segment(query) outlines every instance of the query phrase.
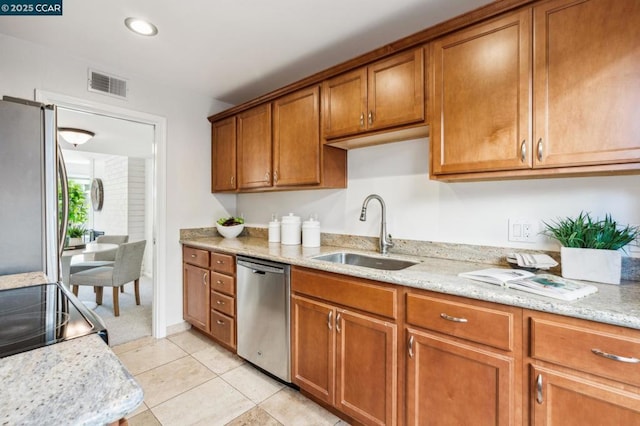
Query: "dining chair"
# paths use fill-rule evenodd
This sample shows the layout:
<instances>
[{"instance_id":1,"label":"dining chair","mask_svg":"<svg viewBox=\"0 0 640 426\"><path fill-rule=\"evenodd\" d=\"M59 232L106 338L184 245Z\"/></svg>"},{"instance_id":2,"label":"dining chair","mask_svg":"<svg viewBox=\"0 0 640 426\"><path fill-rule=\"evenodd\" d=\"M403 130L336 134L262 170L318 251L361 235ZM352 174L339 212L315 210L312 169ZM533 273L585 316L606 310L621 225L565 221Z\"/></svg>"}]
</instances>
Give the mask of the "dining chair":
<instances>
[{"instance_id":1,"label":"dining chair","mask_svg":"<svg viewBox=\"0 0 640 426\"><path fill-rule=\"evenodd\" d=\"M112 266L114 262L117 249L116 249L93 253L93 260L79 262L75 263L70 266L70 273L71 275L75 273L94 268L104 266ZM128 243L129 235L102 235L97 237L95 241L96 243L111 244L119 244ZM124 292L124 286L121 286L119 291Z\"/></svg>"},{"instance_id":2,"label":"dining chair","mask_svg":"<svg viewBox=\"0 0 640 426\"><path fill-rule=\"evenodd\" d=\"M115 259L112 266L102 266L78 272L71 275L69 280L73 292L77 297L79 285L92 286L96 289L96 303L101 306L102 303L103 291L104 287L113 287L113 296L114 316L119 316L119 290L124 284L134 281L134 287L136 305L140 305L139 283L146 240L122 244L117 248Z\"/></svg>"}]
</instances>

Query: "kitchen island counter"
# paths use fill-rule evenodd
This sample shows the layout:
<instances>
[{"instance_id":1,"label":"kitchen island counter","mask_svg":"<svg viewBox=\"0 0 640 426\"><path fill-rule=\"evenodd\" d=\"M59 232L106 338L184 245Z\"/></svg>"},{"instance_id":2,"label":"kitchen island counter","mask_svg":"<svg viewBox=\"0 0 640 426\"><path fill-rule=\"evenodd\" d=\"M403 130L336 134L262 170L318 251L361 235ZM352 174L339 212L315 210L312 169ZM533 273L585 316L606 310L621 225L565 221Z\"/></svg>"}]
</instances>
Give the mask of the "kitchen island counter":
<instances>
[{"instance_id":1,"label":"kitchen island counter","mask_svg":"<svg viewBox=\"0 0 640 426\"><path fill-rule=\"evenodd\" d=\"M134 411L143 400L143 390L112 351L97 334L91 334L0 359L0 422L4 425L43 425L48 424L71 425L97 425L115 422ZM0 277L0 290L42 283L46 281L42 274L22 274Z\"/></svg>"},{"instance_id":2,"label":"kitchen island counter","mask_svg":"<svg viewBox=\"0 0 640 426\"><path fill-rule=\"evenodd\" d=\"M413 261L418 263L404 270L390 271L327 262L313 259L315 256L343 251L356 252L376 256L381 256L374 252L334 246L324 246L317 248L308 248L270 243L263 238L245 237L226 239L220 237L184 238L181 243L192 247L250 256L331 272L448 294L589 320L632 328L640 330L640 282L624 281L619 285L593 283L598 289L597 293L575 301L567 302L459 277L459 273L492 267L493 265L432 257L426 257L391 253L389 257Z\"/></svg>"}]
</instances>

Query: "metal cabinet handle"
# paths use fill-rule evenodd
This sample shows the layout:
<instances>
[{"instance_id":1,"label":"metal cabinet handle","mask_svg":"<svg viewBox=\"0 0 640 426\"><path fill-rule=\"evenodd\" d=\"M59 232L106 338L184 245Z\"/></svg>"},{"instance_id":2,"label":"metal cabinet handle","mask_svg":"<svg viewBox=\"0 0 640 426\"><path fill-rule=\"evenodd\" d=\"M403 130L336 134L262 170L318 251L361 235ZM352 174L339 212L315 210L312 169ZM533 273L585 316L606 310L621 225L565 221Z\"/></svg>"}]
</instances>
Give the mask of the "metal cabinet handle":
<instances>
[{"instance_id":1,"label":"metal cabinet handle","mask_svg":"<svg viewBox=\"0 0 640 426\"><path fill-rule=\"evenodd\" d=\"M232 186L234 185L235 177L233 176L231 176L230 182Z\"/></svg>"},{"instance_id":2,"label":"metal cabinet handle","mask_svg":"<svg viewBox=\"0 0 640 426\"><path fill-rule=\"evenodd\" d=\"M465 318L453 317L448 315L444 313L440 313L440 317L443 319L454 322L462 323L466 323L469 321Z\"/></svg>"},{"instance_id":3,"label":"metal cabinet handle","mask_svg":"<svg viewBox=\"0 0 640 426\"><path fill-rule=\"evenodd\" d=\"M542 374L537 375L536 386L536 402L541 405L544 401L543 396L543 383Z\"/></svg>"},{"instance_id":4,"label":"metal cabinet handle","mask_svg":"<svg viewBox=\"0 0 640 426\"><path fill-rule=\"evenodd\" d=\"M193 258L196 258L196 254L191 254L192 259Z\"/></svg>"},{"instance_id":5,"label":"metal cabinet handle","mask_svg":"<svg viewBox=\"0 0 640 426\"><path fill-rule=\"evenodd\" d=\"M216 301L217 305L223 305L226 303L223 301L218 300Z\"/></svg>"},{"instance_id":6,"label":"metal cabinet handle","mask_svg":"<svg viewBox=\"0 0 640 426\"><path fill-rule=\"evenodd\" d=\"M202 280L203 285L206 286L207 284L207 273L205 273L207 272L203 273Z\"/></svg>"},{"instance_id":7,"label":"metal cabinet handle","mask_svg":"<svg viewBox=\"0 0 640 426\"><path fill-rule=\"evenodd\" d=\"M219 325L223 325L226 323L222 320L218 320L215 322Z\"/></svg>"},{"instance_id":8,"label":"metal cabinet handle","mask_svg":"<svg viewBox=\"0 0 640 426\"><path fill-rule=\"evenodd\" d=\"M526 145L526 139L522 141L520 149L521 153L521 162L523 162L524 163L526 159L526 150L527 152Z\"/></svg>"},{"instance_id":9,"label":"metal cabinet handle","mask_svg":"<svg viewBox=\"0 0 640 426\"><path fill-rule=\"evenodd\" d=\"M621 362L630 363L640 363L640 359L639 359L635 357L626 357L608 353L595 348L591 350L593 354L612 360Z\"/></svg>"},{"instance_id":10,"label":"metal cabinet handle","mask_svg":"<svg viewBox=\"0 0 640 426\"><path fill-rule=\"evenodd\" d=\"M218 260L215 262L218 264L224 264L224 261Z\"/></svg>"},{"instance_id":11,"label":"metal cabinet handle","mask_svg":"<svg viewBox=\"0 0 640 426\"><path fill-rule=\"evenodd\" d=\"M538 161L542 161L543 157L543 150L542 143L542 139L541 137L538 141L537 146L537 157Z\"/></svg>"},{"instance_id":12,"label":"metal cabinet handle","mask_svg":"<svg viewBox=\"0 0 640 426\"><path fill-rule=\"evenodd\" d=\"M360 127L364 127L365 122L364 121L364 113L361 113L360 116Z\"/></svg>"},{"instance_id":13,"label":"metal cabinet handle","mask_svg":"<svg viewBox=\"0 0 640 426\"><path fill-rule=\"evenodd\" d=\"M333 329L332 328L332 311L329 311L328 315L327 324L329 330Z\"/></svg>"},{"instance_id":14,"label":"metal cabinet handle","mask_svg":"<svg viewBox=\"0 0 640 426\"><path fill-rule=\"evenodd\" d=\"M267 181L268 182L270 178L270 173L268 170L265 174L265 181Z\"/></svg>"},{"instance_id":15,"label":"metal cabinet handle","mask_svg":"<svg viewBox=\"0 0 640 426\"><path fill-rule=\"evenodd\" d=\"M223 283L221 280L217 280L216 283L220 285L224 284Z\"/></svg>"},{"instance_id":16,"label":"metal cabinet handle","mask_svg":"<svg viewBox=\"0 0 640 426\"><path fill-rule=\"evenodd\" d=\"M336 330L339 334L341 331L340 325L341 317L341 313L338 313L336 317Z\"/></svg>"},{"instance_id":17,"label":"metal cabinet handle","mask_svg":"<svg viewBox=\"0 0 640 426\"><path fill-rule=\"evenodd\" d=\"M410 358L413 358L414 356L413 347L414 337L413 335L409 337L408 353Z\"/></svg>"},{"instance_id":18,"label":"metal cabinet handle","mask_svg":"<svg viewBox=\"0 0 640 426\"><path fill-rule=\"evenodd\" d=\"M371 111L369 111L368 116L368 124L371 125L373 124L373 112Z\"/></svg>"}]
</instances>

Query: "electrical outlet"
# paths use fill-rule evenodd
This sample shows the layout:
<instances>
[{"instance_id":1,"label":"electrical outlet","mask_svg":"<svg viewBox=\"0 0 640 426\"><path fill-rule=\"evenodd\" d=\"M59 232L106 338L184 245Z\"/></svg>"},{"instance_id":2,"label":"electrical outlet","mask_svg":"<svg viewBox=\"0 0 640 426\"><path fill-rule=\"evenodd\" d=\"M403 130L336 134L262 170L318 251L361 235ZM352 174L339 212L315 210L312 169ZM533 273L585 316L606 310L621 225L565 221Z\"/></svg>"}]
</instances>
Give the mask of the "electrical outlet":
<instances>
[{"instance_id":1,"label":"electrical outlet","mask_svg":"<svg viewBox=\"0 0 640 426\"><path fill-rule=\"evenodd\" d=\"M630 243L629 244L629 252L632 253L640 253L640 235L638 235L635 240ZM636 227L640 227L639 225L632 225L630 226Z\"/></svg>"},{"instance_id":2,"label":"electrical outlet","mask_svg":"<svg viewBox=\"0 0 640 426\"><path fill-rule=\"evenodd\" d=\"M517 218L513 219L508 219L508 240L515 242L534 242L537 231L536 221L531 219L523 218Z\"/></svg>"}]
</instances>

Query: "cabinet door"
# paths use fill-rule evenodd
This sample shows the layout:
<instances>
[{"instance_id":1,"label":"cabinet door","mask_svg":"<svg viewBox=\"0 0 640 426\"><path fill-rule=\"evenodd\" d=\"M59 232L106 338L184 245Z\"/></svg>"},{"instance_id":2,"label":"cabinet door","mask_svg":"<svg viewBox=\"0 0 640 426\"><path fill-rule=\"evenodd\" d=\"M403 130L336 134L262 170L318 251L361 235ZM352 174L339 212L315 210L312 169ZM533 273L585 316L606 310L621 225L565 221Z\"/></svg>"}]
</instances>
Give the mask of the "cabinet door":
<instances>
[{"instance_id":1,"label":"cabinet door","mask_svg":"<svg viewBox=\"0 0 640 426\"><path fill-rule=\"evenodd\" d=\"M582 378L548 369L534 366L532 370L533 385L532 394L532 419L531 424L536 425L588 426L613 425L640 425L640 395L636 392L624 390Z\"/></svg>"},{"instance_id":2,"label":"cabinet door","mask_svg":"<svg viewBox=\"0 0 640 426\"><path fill-rule=\"evenodd\" d=\"M519 390L515 383L515 364L512 358L431 334L409 329L408 334L409 343L407 367L407 424L412 425L508 425L517 424L516 413L516 394Z\"/></svg>"},{"instance_id":3,"label":"cabinet door","mask_svg":"<svg viewBox=\"0 0 640 426\"><path fill-rule=\"evenodd\" d=\"M433 43L433 83L431 136L432 174L438 174L530 168L532 164L530 129L530 51L531 11L526 10L443 37Z\"/></svg>"},{"instance_id":4,"label":"cabinet door","mask_svg":"<svg viewBox=\"0 0 640 426\"><path fill-rule=\"evenodd\" d=\"M238 114L237 119L237 148L238 170L238 188L242 189L264 187L271 186L272 147L271 128L271 104L267 103L254 108L248 111Z\"/></svg>"},{"instance_id":5,"label":"cabinet door","mask_svg":"<svg viewBox=\"0 0 640 426\"><path fill-rule=\"evenodd\" d=\"M334 331L335 309L327 305L296 296L292 296L291 310L292 320L292 370L293 382L301 388L328 404L333 405L334 399L335 351L335 336Z\"/></svg>"},{"instance_id":6,"label":"cabinet door","mask_svg":"<svg viewBox=\"0 0 640 426\"><path fill-rule=\"evenodd\" d=\"M364 424L373 425L389 425L396 424L397 414L397 328L395 324L358 314L338 309L335 328L337 339L336 395L335 407Z\"/></svg>"},{"instance_id":7,"label":"cabinet door","mask_svg":"<svg viewBox=\"0 0 640 426\"><path fill-rule=\"evenodd\" d=\"M302 90L274 101L273 119L274 131L274 185L279 186L311 185L320 183L320 147L319 86Z\"/></svg>"},{"instance_id":8,"label":"cabinet door","mask_svg":"<svg viewBox=\"0 0 640 426\"><path fill-rule=\"evenodd\" d=\"M186 321L195 326L205 331L210 332L210 313L209 302L210 294L209 271L189 264L183 264L183 316Z\"/></svg>"},{"instance_id":9,"label":"cabinet door","mask_svg":"<svg viewBox=\"0 0 640 426\"><path fill-rule=\"evenodd\" d=\"M559 0L544 3L534 8L534 127L534 138L536 142L535 167L546 167L637 162L640 156L640 51L637 44L640 39L640 2L596 0L579 1Z\"/></svg>"},{"instance_id":10,"label":"cabinet door","mask_svg":"<svg viewBox=\"0 0 640 426\"><path fill-rule=\"evenodd\" d=\"M362 68L328 80L323 83L323 112L324 134L327 139L356 133L366 129L367 101L367 68Z\"/></svg>"},{"instance_id":11,"label":"cabinet door","mask_svg":"<svg viewBox=\"0 0 640 426\"><path fill-rule=\"evenodd\" d=\"M232 191L236 189L236 121L235 116L212 124L212 148L211 152L212 158L211 162L212 172L212 192L225 191Z\"/></svg>"},{"instance_id":12,"label":"cabinet door","mask_svg":"<svg viewBox=\"0 0 640 426\"><path fill-rule=\"evenodd\" d=\"M419 48L413 51L397 55L389 59L378 62L368 67L368 109L366 121L369 129L378 129L410 123L424 120L424 60L423 49Z\"/></svg>"}]
</instances>

